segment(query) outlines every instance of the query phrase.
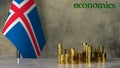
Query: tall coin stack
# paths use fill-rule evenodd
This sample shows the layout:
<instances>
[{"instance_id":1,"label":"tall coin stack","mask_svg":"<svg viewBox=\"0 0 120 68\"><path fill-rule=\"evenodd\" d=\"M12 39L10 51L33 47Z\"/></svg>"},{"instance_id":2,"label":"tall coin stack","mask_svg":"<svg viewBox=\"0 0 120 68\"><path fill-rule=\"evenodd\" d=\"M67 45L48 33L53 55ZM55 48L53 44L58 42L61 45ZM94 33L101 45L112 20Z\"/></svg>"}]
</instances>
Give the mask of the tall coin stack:
<instances>
[{"instance_id":1,"label":"tall coin stack","mask_svg":"<svg viewBox=\"0 0 120 68\"><path fill-rule=\"evenodd\" d=\"M62 44L58 44L58 48L57 46L58 50L58 63L63 64L61 63L65 63L63 62L64 58L64 55L62 51L63 51Z\"/></svg>"},{"instance_id":2,"label":"tall coin stack","mask_svg":"<svg viewBox=\"0 0 120 68\"><path fill-rule=\"evenodd\" d=\"M77 49L73 48L71 48L71 64L76 64L77 62Z\"/></svg>"},{"instance_id":3,"label":"tall coin stack","mask_svg":"<svg viewBox=\"0 0 120 68\"><path fill-rule=\"evenodd\" d=\"M88 48L87 53L87 58L86 56L87 60L86 63L91 64L93 62L92 53L92 46L88 45L88 46L87 50Z\"/></svg>"},{"instance_id":4,"label":"tall coin stack","mask_svg":"<svg viewBox=\"0 0 120 68\"><path fill-rule=\"evenodd\" d=\"M71 55L70 57L71 53L70 55L70 49L65 49L65 64L70 64L72 62L70 61Z\"/></svg>"},{"instance_id":5,"label":"tall coin stack","mask_svg":"<svg viewBox=\"0 0 120 68\"><path fill-rule=\"evenodd\" d=\"M86 43L83 43L83 52L80 53L76 48L64 49L62 46L62 44L58 44L58 63L61 64L78 64L85 63L89 64L97 62L102 62L102 63L106 62L106 53L104 53L104 47L102 46L100 46L96 49Z\"/></svg>"}]
</instances>

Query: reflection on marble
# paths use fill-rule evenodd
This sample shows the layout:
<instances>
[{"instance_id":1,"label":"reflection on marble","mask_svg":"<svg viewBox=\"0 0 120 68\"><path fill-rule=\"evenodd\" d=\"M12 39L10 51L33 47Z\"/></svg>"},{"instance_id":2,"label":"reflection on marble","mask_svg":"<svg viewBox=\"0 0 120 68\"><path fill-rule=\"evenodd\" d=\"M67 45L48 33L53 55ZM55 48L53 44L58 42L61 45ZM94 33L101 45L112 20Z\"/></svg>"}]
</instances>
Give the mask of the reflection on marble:
<instances>
[{"instance_id":1,"label":"reflection on marble","mask_svg":"<svg viewBox=\"0 0 120 68\"><path fill-rule=\"evenodd\" d=\"M115 58L107 59L109 60L105 63L98 63L88 64L84 63L80 64L58 64L56 59L55 58L51 58L47 59L46 58L42 59L21 59L19 64L18 65L16 59L6 59L0 60L0 68L120 68L120 58Z\"/></svg>"},{"instance_id":2,"label":"reflection on marble","mask_svg":"<svg viewBox=\"0 0 120 68\"><path fill-rule=\"evenodd\" d=\"M74 64L76 65L72 64L58 64L58 68L105 68L105 64L104 63L100 63L90 64L82 63L84 64Z\"/></svg>"}]
</instances>

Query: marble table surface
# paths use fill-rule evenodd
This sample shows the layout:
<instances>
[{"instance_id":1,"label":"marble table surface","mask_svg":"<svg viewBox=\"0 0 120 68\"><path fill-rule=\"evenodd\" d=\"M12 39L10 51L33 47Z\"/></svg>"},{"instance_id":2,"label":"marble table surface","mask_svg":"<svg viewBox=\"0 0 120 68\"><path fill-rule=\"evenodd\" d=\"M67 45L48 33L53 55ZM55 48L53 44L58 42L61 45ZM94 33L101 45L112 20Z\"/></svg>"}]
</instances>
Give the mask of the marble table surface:
<instances>
[{"instance_id":1,"label":"marble table surface","mask_svg":"<svg viewBox=\"0 0 120 68\"><path fill-rule=\"evenodd\" d=\"M58 64L56 58L41 58L39 59L20 59L19 64L18 64L16 59L0 59L0 68L120 68L120 58L116 58L106 59L108 60L104 63L98 63L88 64L84 63L80 64Z\"/></svg>"}]
</instances>

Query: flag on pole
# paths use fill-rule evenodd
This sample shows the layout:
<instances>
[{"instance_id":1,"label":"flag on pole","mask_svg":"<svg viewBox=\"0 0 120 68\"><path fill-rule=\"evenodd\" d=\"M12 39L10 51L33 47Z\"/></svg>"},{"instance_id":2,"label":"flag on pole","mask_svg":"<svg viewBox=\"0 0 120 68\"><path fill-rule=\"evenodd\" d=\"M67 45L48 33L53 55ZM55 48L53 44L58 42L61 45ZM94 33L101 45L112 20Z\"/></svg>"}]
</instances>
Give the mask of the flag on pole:
<instances>
[{"instance_id":1,"label":"flag on pole","mask_svg":"<svg viewBox=\"0 0 120 68\"><path fill-rule=\"evenodd\" d=\"M34 0L13 0L9 10L8 16L5 24L2 31L3 35L5 35L15 46L20 52L23 58L36 58L40 55L42 50L44 46L46 41L45 42L44 34L43 32L41 23L39 17L38 13Z\"/></svg>"}]
</instances>

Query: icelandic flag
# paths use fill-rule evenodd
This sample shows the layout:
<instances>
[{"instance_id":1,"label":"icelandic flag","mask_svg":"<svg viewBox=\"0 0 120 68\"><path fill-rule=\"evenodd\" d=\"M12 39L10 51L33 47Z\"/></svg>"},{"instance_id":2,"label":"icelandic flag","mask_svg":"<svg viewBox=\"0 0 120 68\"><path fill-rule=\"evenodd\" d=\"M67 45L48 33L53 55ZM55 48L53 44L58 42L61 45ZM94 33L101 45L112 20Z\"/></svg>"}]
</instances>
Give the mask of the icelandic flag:
<instances>
[{"instance_id":1,"label":"icelandic flag","mask_svg":"<svg viewBox=\"0 0 120 68\"><path fill-rule=\"evenodd\" d=\"M5 35L15 46L19 51L23 58L38 58L36 57L40 56L42 50L44 46L46 41L45 40L44 34L42 28L42 27L38 14L36 6L34 0L13 0L11 5L10 8L7 19L2 31L3 35Z\"/></svg>"}]
</instances>

